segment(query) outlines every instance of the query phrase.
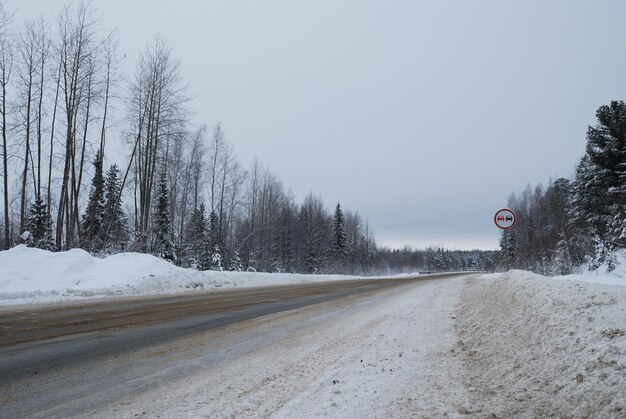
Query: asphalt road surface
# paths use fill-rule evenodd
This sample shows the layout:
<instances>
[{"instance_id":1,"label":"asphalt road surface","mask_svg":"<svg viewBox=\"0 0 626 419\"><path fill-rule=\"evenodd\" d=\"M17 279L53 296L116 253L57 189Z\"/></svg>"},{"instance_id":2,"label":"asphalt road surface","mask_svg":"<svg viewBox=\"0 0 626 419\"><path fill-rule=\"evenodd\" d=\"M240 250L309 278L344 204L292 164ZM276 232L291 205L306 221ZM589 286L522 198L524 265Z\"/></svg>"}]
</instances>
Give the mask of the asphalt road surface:
<instances>
[{"instance_id":1,"label":"asphalt road surface","mask_svg":"<svg viewBox=\"0 0 626 419\"><path fill-rule=\"evenodd\" d=\"M358 300L373 298L380 292L394 287L415 285L454 276L447 274L395 279L368 279L253 288L212 292L202 292L171 296L145 297L22 309L0 309L0 417L57 417L82 416L121 399L130 393L137 394L159 385L171 378L187 374L237 356L279 337L284 338L287 329L277 326L272 329L249 328L243 333L225 332L225 326L302 307L343 299L349 304L358 304ZM190 336L208 333L211 339L204 340L201 349L190 352ZM175 345L184 346L184 355L181 360L181 351Z\"/></svg>"}]
</instances>

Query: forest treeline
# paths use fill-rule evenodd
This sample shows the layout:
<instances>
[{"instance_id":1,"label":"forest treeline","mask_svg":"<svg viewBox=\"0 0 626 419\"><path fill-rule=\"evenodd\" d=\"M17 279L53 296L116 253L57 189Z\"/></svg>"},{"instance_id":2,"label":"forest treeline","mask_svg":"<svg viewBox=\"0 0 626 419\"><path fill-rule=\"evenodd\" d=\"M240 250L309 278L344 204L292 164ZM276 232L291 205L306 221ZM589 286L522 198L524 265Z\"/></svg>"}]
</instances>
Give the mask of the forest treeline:
<instances>
[{"instance_id":1,"label":"forest treeline","mask_svg":"<svg viewBox=\"0 0 626 419\"><path fill-rule=\"evenodd\" d=\"M402 270L397 254L385 249L378 253L373 231L359 213L336 206L330 213L321 198L310 193L300 204L270 168L256 160L247 168L240 163L221 123L214 127L194 126L190 119L190 93L180 71L180 64L164 40L156 36L142 51L131 76L121 74L115 31L107 31L87 1L65 6L52 20L41 18L18 25L4 3L0 1L0 114L3 194L0 251L21 243L54 251L80 247L98 256L133 250L158 255L178 265L200 269L320 273L326 272L361 273ZM483 270L491 260L477 252L472 256L448 253L431 263L425 258L417 269L433 265L444 271L460 265ZM127 155L127 161L122 165L110 164L111 138L121 137L123 152L115 151L114 156ZM413 251L418 258L425 252Z\"/></svg>"},{"instance_id":2,"label":"forest treeline","mask_svg":"<svg viewBox=\"0 0 626 419\"><path fill-rule=\"evenodd\" d=\"M623 101L613 101L609 104L602 106L596 112L597 124L588 127L585 153L577 165L573 178L560 178L550 181L546 187L539 185L533 188L529 185L524 191L511 195L507 205L517 213L517 223L512 229L504 231L501 240L501 264L505 265L507 258L511 267L530 270L547 275L569 274L585 266L595 269L603 265L611 272L618 262L617 253L626 247L626 106Z\"/></svg>"},{"instance_id":3,"label":"forest treeline","mask_svg":"<svg viewBox=\"0 0 626 419\"><path fill-rule=\"evenodd\" d=\"M494 271L498 265L500 251L472 250L451 250L439 247L429 247L425 249L415 249L407 246L401 249L391 249L384 247L378 249L374 264L375 273L379 274L408 273L419 271L431 272L450 271Z\"/></svg>"}]
</instances>

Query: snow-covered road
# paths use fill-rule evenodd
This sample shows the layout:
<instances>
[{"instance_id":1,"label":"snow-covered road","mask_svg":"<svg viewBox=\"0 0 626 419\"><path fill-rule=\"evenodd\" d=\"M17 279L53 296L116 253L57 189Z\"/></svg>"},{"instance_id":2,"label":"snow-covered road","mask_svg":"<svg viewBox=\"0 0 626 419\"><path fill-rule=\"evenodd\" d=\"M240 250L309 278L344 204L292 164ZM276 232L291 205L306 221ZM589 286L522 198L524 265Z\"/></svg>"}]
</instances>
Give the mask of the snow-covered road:
<instances>
[{"instance_id":1,"label":"snow-covered road","mask_svg":"<svg viewBox=\"0 0 626 419\"><path fill-rule=\"evenodd\" d=\"M327 416L342 417L400 417L456 415L471 407L467 405L468 396L459 375L462 370L461 361L448 355L455 344L453 310L459 298L464 278L421 282L361 297L355 297L275 315L233 327L231 332L239 335L234 351L246 348L239 355L210 368L199 368L195 373L138 396L131 396L96 414L102 417L131 417L137 415L169 417L253 417L264 416L287 417ZM214 335L208 334L194 339L193 347L211 347ZM258 336L266 336L262 342L258 342Z\"/></svg>"}]
</instances>

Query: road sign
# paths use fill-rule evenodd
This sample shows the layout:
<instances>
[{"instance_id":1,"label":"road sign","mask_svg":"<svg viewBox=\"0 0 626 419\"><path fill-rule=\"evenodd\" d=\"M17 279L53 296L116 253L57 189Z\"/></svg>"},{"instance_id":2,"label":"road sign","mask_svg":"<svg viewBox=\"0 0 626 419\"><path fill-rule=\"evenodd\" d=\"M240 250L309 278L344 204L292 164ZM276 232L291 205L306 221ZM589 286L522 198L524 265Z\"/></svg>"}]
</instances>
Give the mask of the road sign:
<instances>
[{"instance_id":1,"label":"road sign","mask_svg":"<svg viewBox=\"0 0 626 419\"><path fill-rule=\"evenodd\" d=\"M500 210L495 214L494 218L494 222L498 228L505 230L510 228L514 226L516 222L516 215L511 209L505 208Z\"/></svg>"}]
</instances>

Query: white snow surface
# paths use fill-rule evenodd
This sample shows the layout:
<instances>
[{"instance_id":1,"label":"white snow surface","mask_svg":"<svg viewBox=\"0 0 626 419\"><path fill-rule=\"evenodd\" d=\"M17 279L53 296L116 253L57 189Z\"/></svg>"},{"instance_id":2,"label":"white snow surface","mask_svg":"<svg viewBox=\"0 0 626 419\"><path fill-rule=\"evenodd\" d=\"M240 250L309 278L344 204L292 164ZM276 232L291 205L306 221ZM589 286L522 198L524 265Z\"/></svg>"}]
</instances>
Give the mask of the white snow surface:
<instances>
[{"instance_id":1,"label":"white snow surface","mask_svg":"<svg viewBox=\"0 0 626 419\"><path fill-rule=\"evenodd\" d=\"M606 266L601 266L597 269L593 270L589 270L584 267L581 268L581 273L572 275L558 276L554 278L559 279L606 284L609 285L617 285L626 286L626 251L620 251L617 255L617 268L610 272L607 272Z\"/></svg>"},{"instance_id":2,"label":"white snow surface","mask_svg":"<svg viewBox=\"0 0 626 419\"><path fill-rule=\"evenodd\" d=\"M166 261L151 255L136 253L121 253L101 259L93 256L81 249L73 249L62 252L52 252L20 245L5 251L0 251L0 306L40 303L44 304L77 299L141 295L165 294L197 290L287 284L318 281L355 279L355 276L331 275L313 275L274 273L201 271L177 267Z\"/></svg>"},{"instance_id":3,"label":"white snow surface","mask_svg":"<svg viewBox=\"0 0 626 419\"><path fill-rule=\"evenodd\" d=\"M486 415L493 413L500 417L527 417L626 418L626 287L572 280L561 281L523 271L512 271L504 274L485 275L478 280L468 282L458 307L458 341L456 353L462 356L467 376L467 383L476 411Z\"/></svg>"}]
</instances>

